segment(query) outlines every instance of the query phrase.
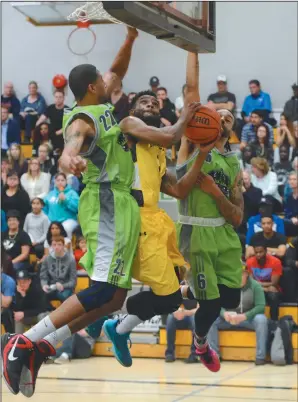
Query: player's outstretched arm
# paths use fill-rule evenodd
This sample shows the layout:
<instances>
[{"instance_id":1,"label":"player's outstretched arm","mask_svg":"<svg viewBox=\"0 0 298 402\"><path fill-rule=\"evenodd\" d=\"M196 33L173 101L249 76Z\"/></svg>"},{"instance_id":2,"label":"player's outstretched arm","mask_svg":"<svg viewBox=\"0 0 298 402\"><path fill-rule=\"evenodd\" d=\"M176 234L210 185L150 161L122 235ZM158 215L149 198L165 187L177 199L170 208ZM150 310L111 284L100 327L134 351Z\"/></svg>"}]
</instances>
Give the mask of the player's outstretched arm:
<instances>
[{"instance_id":1,"label":"player's outstretched arm","mask_svg":"<svg viewBox=\"0 0 298 402\"><path fill-rule=\"evenodd\" d=\"M82 118L78 118L66 129L65 138L65 146L62 154L59 160L59 166L63 172L67 174L71 173L77 175L84 171L86 167L86 161L78 155L80 153L87 152L94 138L95 133L93 128L89 121L82 116Z\"/></svg>"},{"instance_id":2,"label":"player's outstretched arm","mask_svg":"<svg viewBox=\"0 0 298 402\"><path fill-rule=\"evenodd\" d=\"M115 59L111 67L108 72L103 75L103 79L107 87L106 91L108 96L111 94L114 88L118 83L119 78L122 81L127 72L129 65L131 57L133 44L138 35L138 31L134 28L130 27L127 27L127 35L124 43L121 47L117 54Z\"/></svg>"},{"instance_id":3,"label":"player's outstretched arm","mask_svg":"<svg viewBox=\"0 0 298 402\"><path fill-rule=\"evenodd\" d=\"M174 144L180 140L186 128L188 123L199 108L201 104L197 103L192 103L192 104L185 106L177 123L172 126L162 127L164 128L158 128L151 126L146 125L143 121L136 117L130 116L122 120L120 124L120 128L124 134L130 135L139 141L147 143L154 145L158 145L167 148Z\"/></svg>"},{"instance_id":4,"label":"player's outstretched arm","mask_svg":"<svg viewBox=\"0 0 298 402\"><path fill-rule=\"evenodd\" d=\"M197 53L188 52L187 60L186 77L186 93L185 102L186 104L192 102L200 102L199 85L199 57Z\"/></svg>"},{"instance_id":5,"label":"player's outstretched arm","mask_svg":"<svg viewBox=\"0 0 298 402\"><path fill-rule=\"evenodd\" d=\"M203 191L211 195L215 201L220 212L227 222L231 224L235 227L239 227L243 219L244 203L242 191L243 182L242 175L242 170L238 175L233 186L232 192L229 200L215 183L212 177L201 173L198 180L198 184Z\"/></svg>"}]
</instances>

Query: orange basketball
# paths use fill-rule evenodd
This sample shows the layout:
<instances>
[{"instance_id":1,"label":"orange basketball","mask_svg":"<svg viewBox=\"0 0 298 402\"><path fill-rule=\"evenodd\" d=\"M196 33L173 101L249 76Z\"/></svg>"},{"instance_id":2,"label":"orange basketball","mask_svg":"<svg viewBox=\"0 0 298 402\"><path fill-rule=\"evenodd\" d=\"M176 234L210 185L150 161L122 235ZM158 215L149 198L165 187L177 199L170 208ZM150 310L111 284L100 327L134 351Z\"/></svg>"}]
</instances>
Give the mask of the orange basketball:
<instances>
[{"instance_id":1,"label":"orange basketball","mask_svg":"<svg viewBox=\"0 0 298 402\"><path fill-rule=\"evenodd\" d=\"M220 132L221 128L221 118L218 112L210 107L202 106L189 123L187 127L185 135L192 142L198 144L202 144L206 145L214 141L218 136Z\"/></svg>"}]
</instances>

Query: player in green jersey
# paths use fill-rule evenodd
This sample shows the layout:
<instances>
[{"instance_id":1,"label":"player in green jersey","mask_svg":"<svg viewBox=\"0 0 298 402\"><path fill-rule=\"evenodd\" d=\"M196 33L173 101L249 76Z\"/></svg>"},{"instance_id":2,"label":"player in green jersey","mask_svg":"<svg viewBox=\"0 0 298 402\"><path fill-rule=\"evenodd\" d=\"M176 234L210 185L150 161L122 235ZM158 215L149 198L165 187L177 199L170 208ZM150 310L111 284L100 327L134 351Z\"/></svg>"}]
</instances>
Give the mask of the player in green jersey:
<instances>
[{"instance_id":1,"label":"player in green jersey","mask_svg":"<svg viewBox=\"0 0 298 402\"><path fill-rule=\"evenodd\" d=\"M197 348L197 353L206 367L213 372L220 370L220 361L215 352L209 347L206 337L212 324L220 314L221 307L228 309L236 308L239 304L240 300L241 276L242 272L241 253L241 245L234 227L240 225L243 215L242 176L237 156L229 150L228 140L234 123L234 116L227 110L219 110L222 120L222 131L221 136L205 160L197 185L186 198L179 203L178 234L180 250L191 267L188 295L198 300L200 307L195 314L195 344ZM189 170L200 150L183 138L176 167L177 177L180 178ZM199 101L198 82L198 56L190 52L188 56L187 81L187 101Z\"/></svg>"},{"instance_id":2,"label":"player in green jersey","mask_svg":"<svg viewBox=\"0 0 298 402\"><path fill-rule=\"evenodd\" d=\"M60 166L64 172L76 174L83 173L86 186L80 199L79 218L83 233L87 241L87 253L83 258L82 263L93 281L90 287L70 297L56 310L23 335L3 335L1 345L5 380L10 390L16 394L20 391L27 397L33 396L38 371L47 356L54 355L57 344L102 316L107 315L121 308L131 284L131 271L140 233L140 215L137 203L130 193L134 177L134 163L126 139L114 119L110 105L106 103L116 82L123 79L128 68L132 47L138 32L133 28L128 28L128 35L109 72L102 77L94 65L86 64L80 65L72 69L69 78L69 84L77 103L72 109L65 113L63 124L65 147L60 160ZM138 140L154 144L165 143L171 145L180 139L188 123L198 108L198 104L194 103L185 107L178 121L174 126L161 128L148 126L139 118L128 118L125 133L133 135Z\"/></svg>"}]
</instances>

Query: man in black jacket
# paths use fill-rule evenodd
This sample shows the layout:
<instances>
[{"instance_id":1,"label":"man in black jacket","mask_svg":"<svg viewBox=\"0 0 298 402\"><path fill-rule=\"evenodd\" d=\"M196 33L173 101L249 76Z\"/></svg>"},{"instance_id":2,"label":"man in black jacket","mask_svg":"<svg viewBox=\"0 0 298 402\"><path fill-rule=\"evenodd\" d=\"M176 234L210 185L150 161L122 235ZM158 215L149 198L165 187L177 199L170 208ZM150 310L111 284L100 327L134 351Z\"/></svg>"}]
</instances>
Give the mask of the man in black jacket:
<instances>
[{"instance_id":1,"label":"man in black jacket","mask_svg":"<svg viewBox=\"0 0 298 402\"><path fill-rule=\"evenodd\" d=\"M174 104L169 100L166 88L162 87L161 87L157 89L157 97L159 101L160 107L160 111L161 121L164 125L165 126L169 126L173 125L177 122L176 109Z\"/></svg>"},{"instance_id":2,"label":"man in black jacket","mask_svg":"<svg viewBox=\"0 0 298 402\"><path fill-rule=\"evenodd\" d=\"M15 329L15 333L21 334L24 332L25 326L29 326L36 323L48 315L51 308L48 304L45 293L43 292L39 281L31 276L27 269L24 269L16 272L17 285L17 289L15 298L14 311Z\"/></svg>"},{"instance_id":3,"label":"man in black jacket","mask_svg":"<svg viewBox=\"0 0 298 402\"><path fill-rule=\"evenodd\" d=\"M294 83L292 86L293 92L293 97L289 100L285 104L283 113L288 120L292 122L297 121L298 119L298 83Z\"/></svg>"}]
</instances>

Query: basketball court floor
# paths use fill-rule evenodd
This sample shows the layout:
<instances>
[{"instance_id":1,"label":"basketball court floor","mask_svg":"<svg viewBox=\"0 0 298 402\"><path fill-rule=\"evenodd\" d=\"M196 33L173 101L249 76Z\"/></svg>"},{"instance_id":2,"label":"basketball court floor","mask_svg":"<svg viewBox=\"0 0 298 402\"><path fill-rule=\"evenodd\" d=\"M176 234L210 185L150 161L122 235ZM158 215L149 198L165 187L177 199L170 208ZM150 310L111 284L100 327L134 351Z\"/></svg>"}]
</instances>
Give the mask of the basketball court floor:
<instances>
[{"instance_id":1,"label":"basketball court floor","mask_svg":"<svg viewBox=\"0 0 298 402\"><path fill-rule=\"evenodd\" d=\"M124 368L117 363L114 358L104 357L96 357L86 360L75 360L68 364L62 365L46 365L42 367L36 389L35 395L31 398L32 402L124 402L128 401L157 402L176 402L180 401L193 402L228 401L247 402L278 401L282 402L297 401L298 392L297 387L297 365L278 367L269 364L265 366L256 366L250 362L223 362L221 371L216 374L212 374L199 364L186 365L181 360L174 363L166 363L161 359L147 359L135 358L131 368ZM20 402L28 399L21 395L15 396L10 393L2 382L2 402Z\"/></svg>"}]
</instances>

